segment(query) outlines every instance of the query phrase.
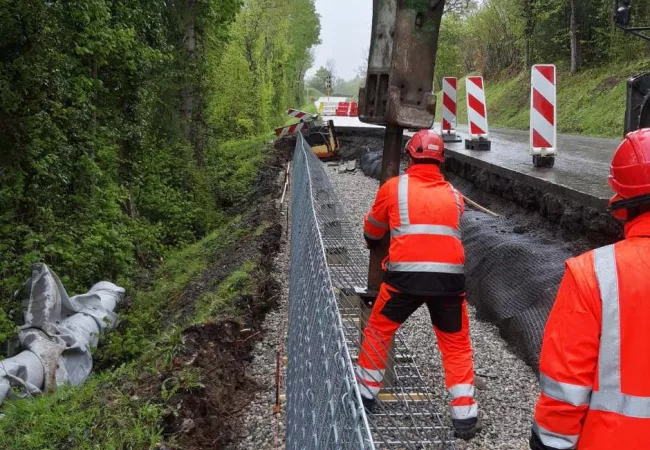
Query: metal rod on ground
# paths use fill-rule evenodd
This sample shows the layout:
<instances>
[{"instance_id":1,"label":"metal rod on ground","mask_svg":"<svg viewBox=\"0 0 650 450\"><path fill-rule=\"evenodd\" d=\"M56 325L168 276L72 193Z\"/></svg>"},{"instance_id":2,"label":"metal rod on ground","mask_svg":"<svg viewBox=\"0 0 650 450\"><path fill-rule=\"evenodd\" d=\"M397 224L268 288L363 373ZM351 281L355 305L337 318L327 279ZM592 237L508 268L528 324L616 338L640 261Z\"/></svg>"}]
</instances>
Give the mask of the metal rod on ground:
<instances>
[{"instance_id":1,"label":"metal rod on ground","mask_svg":"<svg viewBox=\"0 0 650 450\"><path fill-rule=\"evenodd\" d=\"M471 206L485 213L494 217L500 217L500 215L480 205L469 198L467 196L463 195L464 198L467 203Z\"/></svg>"},{"instance_id":2,"label":"metal rod on ground","mask_svg":"<svg viewBox=\"0 0 650 450\"><path fill-rule=\"evenodd\" d=\"M287 165L287 168L285 174L285 181L281 198L280 203L281 207L282 207L289 183L290 173L290 168L291 162L289 161Z\"/></svg>"},{"instance_id":3,"label":"metal rod on ground","mask_svg":"<svg viewBox=\"0 0 650 450\"><path fill-rule=\"evenodd\" d=\"M403 128L392 125L387 125L385 131L384 145L380 183L382 185L392 177L399 175L403 135ZM382 267L382 263L388 252L389 241L390 237L386 235L378 248L370 250L370 254L368 278L368 289L378 291L383 280L384 274ZM384 387L392 387L393 383L392 376L392 366L394 361L395 351L394 340L392 341L387 360L386 377L384 381ZM359 303L359 313L361 330L365 329L371 310L362 299Z\"/></svg>"}]
</instances>

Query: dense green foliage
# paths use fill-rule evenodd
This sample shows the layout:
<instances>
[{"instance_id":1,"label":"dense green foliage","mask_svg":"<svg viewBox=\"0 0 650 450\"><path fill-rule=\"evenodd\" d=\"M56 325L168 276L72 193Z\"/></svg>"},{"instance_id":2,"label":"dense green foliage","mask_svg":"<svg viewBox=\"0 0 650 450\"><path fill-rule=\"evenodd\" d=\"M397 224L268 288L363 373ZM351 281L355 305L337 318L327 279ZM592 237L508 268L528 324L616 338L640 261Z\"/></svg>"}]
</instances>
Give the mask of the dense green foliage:
<instances>
[{"instance_id":1,"label":"dense green foliage","mask_svg":"<svg viewBox=\"0 0 650 450\"><path fill-rule=\"evenodd\" d=\"M6 311L22 312L11 305L11 296L28 275L31 262L44 261L56 271L71 292L84 291L101 278L127 283L137 266L150 266L170 249L195 241L224 221L224 211L238 203L255 167L234 165L226 140L262 134L284 121L283 110L304 102L302 79L311 61L310 48L318 42L319 22L312 0L80 0L74 1L0 0L0 243L0 342L12 331L14 319Z\"/></svg>"},{"instance_id":2,"label":"dense green foliage","mask_svg":"<svg viewBox=\"0 0 650 450\"><path fill-rule=\"evenodd\" d=\"M254 280L248 275L257 267L257 260L247 261L224 279L206 287L207 291L196 301L196 312L187 314L183 296L187 286L200 281L203 274L217 258L234 250L242 239L260 231L249 227L237 216L224 221L200 241L170 253L151 280L151 287L131 292L133 304L126 315L122 315L120 329L111 333L96 359L105 364L118 360L133 359L115 370L96 373L83 385L76 388L66 386L47 396L31 399L7 401L3 406L4 419L0 421L0 448L17 450L54 449L137 449L158 448L163 442L172 448L181 448L174 445L175 436L166 436L163 427L164 417L174 413L174 394L202 388L202 375L195 366L175 365L174 360L182 347L182 332L185 326L214 319L220 312L235 320L246 313L229 302L234 292L251 292L255 290ZM236 149L249 152L259 164L263 147L258 139ZM246 189L251 193L253 187L250 183Z\"/></svg>"},{"instance_id":3,"label":"dense green foliage","mask_svg":"<svg viewBox=\"0 0 650 450\"><path fill-rule=\"evenodd\" d=\"M476 1L458 11L447 11L443 17L436 70L438 86L442 76L461 76L475 71L490 79L529 70L529 64L542 63L553 63L570 69L572 60L576 63L573 71L620 62L625 63L650 56L650 47L647 42L624 33L615 27L612 19L613 9L613 0L484 0L478 7ZM632 5L632 25L650 25L650 2L634 1ZM571 38L573 34L576 39L575 52L571 48ZM575 29L571 28L572 16L575 20Z\"/></svg>"},{"instance_id":4,"label":"dense green foliage","mask_svg":"<svg viewBox=\"0 0 650 450\"><path fill-rule=\"evenodd\" d=\"M477 1L444 13L436 64L435 87L440 90L444 76L463 77L468 74L480 74L486 78L486 96L490 125L525 129L529 128L530 88L530 65L540 63L554 63L558 69L558 127L560 132L615 137L622 135L625 106L625 80L630 76L649 69L650 46L647 41L631 36L616 28L612 19L612 0L485 0L477 7ZM632 5L633 25L650 24L650 2L634 1ZM467 121L463 81L459 85L458 118L461 123Z\"/></svg>"}]
</instances>

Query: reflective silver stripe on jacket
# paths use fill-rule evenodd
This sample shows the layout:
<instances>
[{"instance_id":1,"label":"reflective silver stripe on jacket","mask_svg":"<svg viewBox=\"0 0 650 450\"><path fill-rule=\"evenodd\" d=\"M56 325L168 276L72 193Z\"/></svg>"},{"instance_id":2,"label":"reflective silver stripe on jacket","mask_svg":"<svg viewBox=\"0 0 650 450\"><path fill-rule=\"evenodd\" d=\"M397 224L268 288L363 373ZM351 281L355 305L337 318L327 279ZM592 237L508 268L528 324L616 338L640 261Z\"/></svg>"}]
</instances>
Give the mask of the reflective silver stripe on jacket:
<instances>
[{"instance_id":1,"label":"reflective silver stripe on jacket","mask_svg":"<svg viewBox=\"0 0 650 450\"><path fill-rule=\"evenodd\" d=\"M569 383L559 382L540 372L540 387L542 392L549 397L575 406L581 406L589 404L591 396L592 390L591 386L583 386L571 384Z\"/></svg>"},{"instance_id":2,"label":"reflective silver stripe on jacket","mask_svg":"<svg viewBox=\"0 0 650 450\"><path fill-rule=\"evenodd\" d=\"M410 235L425 235L448 236L455 237L460 239L461 235L460 231L452 227L441 225L429 225L420 224L416 225L403 225L392 230L391 231L391 238Z\"/></svg>"},{"instance_id":3,"label":"reflective silver stripe on jacket","mask_svg":"<svg viewBox=\"0 0 650 450\"><path fill-rule=\"evenodd\" d=\"M580 435L565 435L553 432L542 427L535 422L533 425L533 429L544 445L546 446L564 450L575 449Z\"/></svg>"},{"instance_id":4,"label":"reflective silver stripe on jacket","mask_svg":"<svg viewBox=\"0 0 650 450\"><path fill-rule=\"evenodd\" d=\"M473 385L469 384L457 384L449 387L449 392L453 399L464 397L474 397L475 390Z\"/></svg>"},{"instance_id":5,"label":"reflective silver stripe on jacket","mask_svg":"<svg viewBox=\"0 0 650 450\"><path fill-rule=\"evenodd\" d=\"M365 237L370 240L380 240L384 237L383 236L373 235L367 231L363 233Z\"/></svg>"},{"instance_id":6,"label":"reflective silver stripe on jacket","mask_svg":"<svg viewBox=\"0 0 650 450\"><path fill-rule=\"evenodd\" d=\"M387 269L392 272L426 272L441 273L460 274L464 274L464 264L454 264L431 262L401 262L395 263L389 262L387 265Z\"/></svg>"},{"instance_id":7,"label":"reflective silver stripe on jacket","mask_svg":"<svg viewBox=\"0 0 650 450\"><path fill-rule=\"evenodd\" d=\"M616 413L629 417L646 419L650 419L650 398L628 395L620 393L596 391L592 395L590 408L594 410Z\"/></svg>"},{"instance_id":8,"label":"reflective silver stripe on jacket","mask_svg":"<svg viewBox=\"0 0 650 450\"><path fill-rule=\"evenodd\" d=\"M622 392L621 385L621 369L620 306L619 285L615 252L615 247L611 245L594 251L594 268L599 287L602 304L602 320L598 367L599 391L594 391L591 396L590 409L611 412L630 417L650 419L650 397L644 397L629 395Z\"/></svg>"},{"instance_id":9,"label":"reflective silver stripe on jacket","mask_svg":"<svg viewBox=\"0 0 650 450\"><path fill-rule=\"evenodd\" d=\"M408 184L409 178L407 174L399 176L398 193L398 202L399 210L400 222L402 226L410 224L408 204Z\"/></svg>"},{"instance_id":10,"label":"reflective silver stripe on jacket","mask_svg":"<svg viewBox=\"0 0 650 450\"><path fill-rule=\"evenodd\" d=\"M381 222L377 220L370 214L368 214L367 217L368 222L377 227L384 229L389 229L389 224L387 223Z\"/></svg>"},{"instance_id":11,"label":"reflective silver stripe on jacket","mask_svg":"<svg viewBox=\"0 0 650 450\"><path fill-rule=\"evenodd\" d=\"M460 239L461 235L460 230L456 228L442 225L422 224L412 225L410 221L408 199L408 189L409 179L407 174L400 176L398 187L398 202L400 221L400 226L391 231L391 237L395 237L418 234L448 236L456 237ZM458 212L458 220L460 224L461 211L460 194L452 187ZM368 220L376 226L383 226L383 224L375 220L368 214Z\"/></svg>"},{"instance_id":12,"label":"reflective silver stripe on jacket","mask_svg":"<svg viewBox=\"0 0 650 450\"><path fill-rule=\"evenodd\" d=\"M614 250L614 245L600 248L594 251L594 268L599 287L602 304L602 323L598 366L599 374L599 391L621 392L620 371L620 322L618 281L617 268Z\"/></svg>"}]
</instances>

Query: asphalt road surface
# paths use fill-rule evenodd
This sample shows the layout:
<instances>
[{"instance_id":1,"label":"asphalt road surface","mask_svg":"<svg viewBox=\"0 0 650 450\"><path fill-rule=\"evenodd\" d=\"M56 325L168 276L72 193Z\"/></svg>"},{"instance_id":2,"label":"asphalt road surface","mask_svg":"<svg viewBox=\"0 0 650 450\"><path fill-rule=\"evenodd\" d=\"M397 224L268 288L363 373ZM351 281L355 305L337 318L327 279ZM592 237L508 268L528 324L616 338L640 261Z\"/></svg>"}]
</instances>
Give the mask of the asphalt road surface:
<instances>
[{"instance_id":1,"label":"asphalt road surface","mask_svg":"<svg viewBox=\"0 0 650 450\"><path fill-rule=\"evenodd\" d=\"M492 150L488 152L464 150L464 142L447 144L449 149L456 152L476 159L494 164L528 176L540 179L601 199L608 199L612 194L607 184L607 180L611 158L620 140L558 134L557 154L554 168L535 168L532 163L532 157L529 152L529 135L528 131L499 128L491 128L488 133L492 144ZM460 125L458 131L462 138L467 137L467 129L466 125Z\"/></svg>"},{"instance_id":2,"label":"asphalt road surface","mask_svg":"<svg viewBox=\"0 0 650 450\"><path fill-rule=\"evenodd\" d=\"M504 175L519 178L532 178L536 181L545 182L571 193L576 200L602 206L611 195L611 191L607 185L610 160L620 140L559 134L558 139L558 154L553 168L537 168L533 166L532 157L529 152L529 131L501 128L490 128L491 151L475 151L465 150L464 142L448 143L447 148L451 151L481 163L486 166L495 166L503 169ZM325 120L333 119L337 127L346 128L377 128L374 126L365 124L352 117L326 117ZM467 137L467 125L459 125L457 131L461 139ZM439 130L441 125L435 124L434 129Z\"/></svg>"}]
</instances>

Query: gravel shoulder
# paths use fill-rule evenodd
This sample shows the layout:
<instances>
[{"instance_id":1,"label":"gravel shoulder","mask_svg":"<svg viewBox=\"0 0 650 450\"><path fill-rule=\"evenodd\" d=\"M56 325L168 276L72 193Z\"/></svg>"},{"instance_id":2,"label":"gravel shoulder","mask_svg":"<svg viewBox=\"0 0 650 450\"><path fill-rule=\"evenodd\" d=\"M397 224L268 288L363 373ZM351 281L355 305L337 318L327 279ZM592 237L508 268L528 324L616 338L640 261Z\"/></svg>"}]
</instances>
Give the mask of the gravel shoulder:
<instances>
[{"instance_id":1,"label":"gravel shoulder","mask_svg":"<svg viewBox=\"0 0 650 450\"><path fill-rule=\"evenodd\" d=\"M534 406L539 394L538 382L535 374L508 346L500 336L497 327L490 323L478 320L474 306L469 306L471 336L475 354L475 368L478 373L487 373L489 377L482 378L486 383L486 389L478 390L477 397L481 411L483 431L470 442L457 441L458 449L527 449ZM445 390L441 360L426 308L420 308L403 327L403 338L413 354L423 376L429 384L436 402L450 421L447 405L448 397ZM358 239L362 242L362 219L374 200L379 183L358 171L354 173L340 173L332 167L326 167L333 185L349 221L358 227Z\"/></svg>"}]
</instances>

